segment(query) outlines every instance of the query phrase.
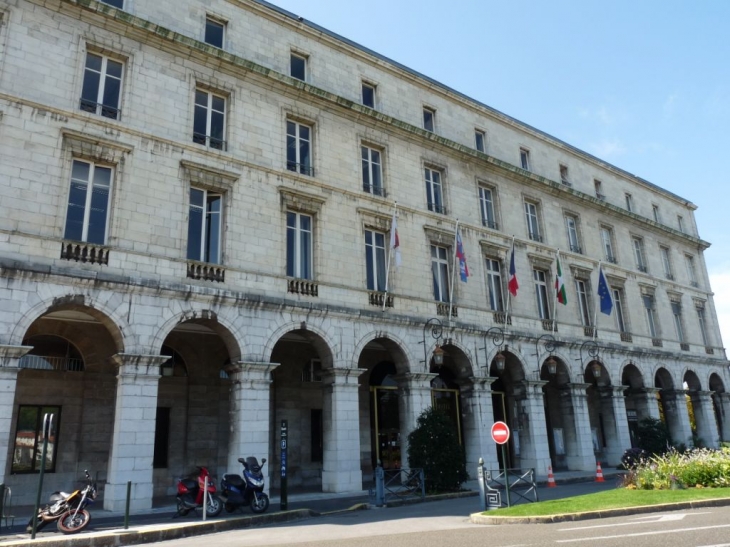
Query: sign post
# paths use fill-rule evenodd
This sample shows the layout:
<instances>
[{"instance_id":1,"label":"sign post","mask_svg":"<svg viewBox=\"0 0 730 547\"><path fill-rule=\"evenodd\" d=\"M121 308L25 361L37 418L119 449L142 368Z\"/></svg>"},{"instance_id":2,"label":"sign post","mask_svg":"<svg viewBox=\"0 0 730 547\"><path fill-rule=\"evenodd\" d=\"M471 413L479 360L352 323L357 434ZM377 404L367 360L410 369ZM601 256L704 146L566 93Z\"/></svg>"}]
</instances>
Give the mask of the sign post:
<instances>
[{"instance_id":1,"label":"sign post","mask_svg":"<svg viewBox=\"0 0 730 547\"><path fill-rule=\"evenodd\" d=\"M287 490L287 455L288 433L288 425L287 420L282 420L280 430L280 447L281 451L280 462L281 491L280 496L280 510L284 511L288 509Z\"/></svg>"},{"instance_id":2,"label":"sign post","mask_svg":"<svg viewBox=\"0 0 730 547\"><path fill-rule=\"evenodd\" d=\"M495 443L501 445L502 459L503 469L505 481L505 490L507 506L510 507L509 476L506 450L505 446L509 439L510 435L510 430L506 423L501 421L499 421L494 423L491 429L491 434Z\"/></svg>"}]
</instances>

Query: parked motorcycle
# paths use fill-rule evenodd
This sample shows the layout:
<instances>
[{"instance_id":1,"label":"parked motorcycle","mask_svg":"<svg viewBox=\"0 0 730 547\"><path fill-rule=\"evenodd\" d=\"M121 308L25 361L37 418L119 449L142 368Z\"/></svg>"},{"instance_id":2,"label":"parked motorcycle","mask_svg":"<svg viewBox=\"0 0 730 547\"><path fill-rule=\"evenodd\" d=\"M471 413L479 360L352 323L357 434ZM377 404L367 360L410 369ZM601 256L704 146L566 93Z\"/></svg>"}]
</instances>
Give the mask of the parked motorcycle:
<instances>
[{"instance_id":1,"label":"parked motorcycle","mask_svg":"<svg viewBox=\"0 0 730 547\"><path fill-rule=\"evenodd\" d=\"M186 516L190 511L203 507L203 502L206 476L208 480L207 493L206 497L207 501L206 513L208 516L215 517L222 511L223 507L222 500L216 494L215 482L209 473L208 469L204 467L197 467L195 472L188 476L179 479L177 486L177 511L180 516Z\"/></svg>"},{"instance_id":2,"label":"parked motorcycle","mask_svg":"<svg viewBox=\"0 0 730 547\"><path fill-rule=\"evenodd\" d=\"M249 506L254 513L263 513L269 508L269 496L263 492L264 486L264 477L261 469L266 462L264 457L260 466L256 457L249 457L245 459L238 457L238 461L243 465L243 478L236 474L225 474L220 483L226 511L230 513L245 506Z\"/></svg>"},{"instance_id":3,"label":"parked motorcycle","mask_svg":"<svg viewBox=\"0 0 730 547\"><path fill-rule=\"evenodd\" d=\"M37 517L36 531L40 530L53 521L57 521L57 529L65 534L77 533L87 527L91 518L90 513L86 510L86 506L95 500L97 493L97 486L86 469L85 472L86 486L82 489L76 490L71 493L61 492L54 492L49 498L50 503L39 510ZM27 534L33 532L33 518L31 518L26 527Z\"/></svg>"}]
</instances>

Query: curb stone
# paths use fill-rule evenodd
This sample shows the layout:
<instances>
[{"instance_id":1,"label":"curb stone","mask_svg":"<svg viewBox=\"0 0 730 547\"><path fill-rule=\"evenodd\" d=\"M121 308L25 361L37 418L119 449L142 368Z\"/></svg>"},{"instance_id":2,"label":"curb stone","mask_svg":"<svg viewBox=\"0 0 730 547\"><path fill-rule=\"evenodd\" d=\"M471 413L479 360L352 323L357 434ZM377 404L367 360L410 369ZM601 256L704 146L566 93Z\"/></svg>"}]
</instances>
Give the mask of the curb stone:
<instances>
[{"instance_id":1,"label":"curb stone","mask_svg":"<svg viewBox=\"0 0 730 547\"><path fill-rule=\"evenodd\" d=\"M694 509L698 508L730 506L730 498L720 498L708 500L701 500L626 508L610 509L580 513L569 513L553 515L522 517L510 517L488 516L481 513L470 514L470 521L475 524L491 525L512 524L543 524L563 522L567 522L641 514L666 511Z\"/></svg>"}]
</instances>

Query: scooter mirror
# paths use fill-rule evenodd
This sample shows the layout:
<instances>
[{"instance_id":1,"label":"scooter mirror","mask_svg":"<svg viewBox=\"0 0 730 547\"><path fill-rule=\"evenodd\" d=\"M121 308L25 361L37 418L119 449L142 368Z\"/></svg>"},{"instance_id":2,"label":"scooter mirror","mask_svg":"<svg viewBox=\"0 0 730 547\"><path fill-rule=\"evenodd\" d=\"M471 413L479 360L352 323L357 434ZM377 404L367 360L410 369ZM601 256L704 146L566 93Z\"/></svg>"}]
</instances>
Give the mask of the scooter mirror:
<instances>
[{"instance_id":1,"label":"scooter mirror","mask_svg":"<svg viewBox=\"0 0 730 547\"><path fill-rule=\"evenodd\" d=\"M242 464L246 463L245 462L244 458L240 458L240 456L237 461Z\"/></svg>"},{"instance_id":2,"label":"scooter mirror","mask_svg":"<svg viewBox=\"0 0 730 547\"><path fill-rule=\"evenodd\" d=\"M262 458L262 465L266 463L267 459L266 461L266 458Z\"/></svg>"}]
</instances>

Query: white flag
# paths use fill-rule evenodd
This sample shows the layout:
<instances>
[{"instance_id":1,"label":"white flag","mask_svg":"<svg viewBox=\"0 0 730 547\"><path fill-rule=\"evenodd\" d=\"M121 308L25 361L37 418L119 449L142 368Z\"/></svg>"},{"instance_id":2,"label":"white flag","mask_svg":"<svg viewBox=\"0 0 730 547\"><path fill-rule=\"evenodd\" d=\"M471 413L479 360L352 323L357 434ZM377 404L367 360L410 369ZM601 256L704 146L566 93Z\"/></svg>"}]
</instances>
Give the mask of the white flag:
<instances>
[{"instance_id":1,"label":"white flag","mask_svg":"<svg viewBox=\"0 0 730 547\"><path fill-rule=\"evenodd\" d=\"M394 211L392 219L390 234L390 247L392 255L393 256L396 268L398 268L401 264L401 258L400 245L398 233L397 228L397 220L396 211Z\"/></svg>"}]
</instances>

